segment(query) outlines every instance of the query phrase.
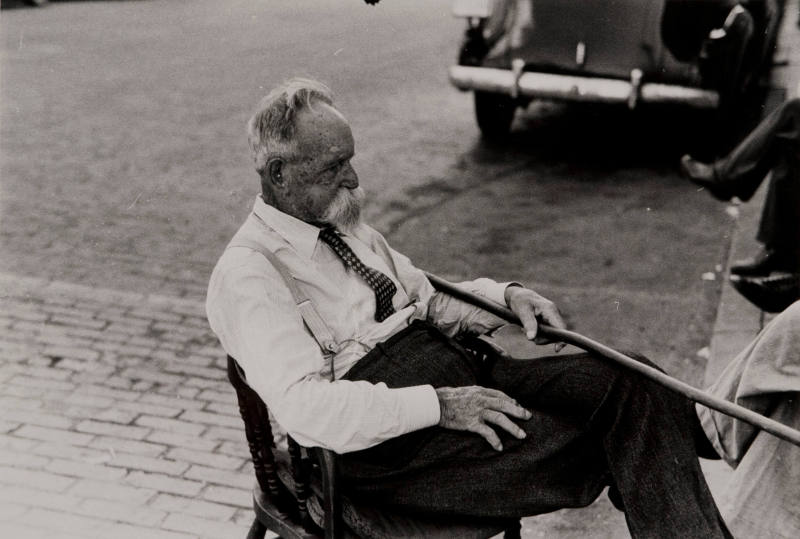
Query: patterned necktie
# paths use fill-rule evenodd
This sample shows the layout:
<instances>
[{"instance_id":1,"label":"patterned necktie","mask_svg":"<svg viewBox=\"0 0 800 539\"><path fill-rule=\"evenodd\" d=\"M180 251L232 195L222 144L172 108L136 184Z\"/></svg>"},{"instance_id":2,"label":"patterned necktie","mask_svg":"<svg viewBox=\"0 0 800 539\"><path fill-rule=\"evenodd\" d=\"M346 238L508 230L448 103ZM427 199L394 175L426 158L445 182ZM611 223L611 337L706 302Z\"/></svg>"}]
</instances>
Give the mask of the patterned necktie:
<instances>
[{"instance_id":1,"label":"patterned necktie","mask_svg":"<svg viewBox=\"0 0 800 539\"><path fill-rule=\"evenodd\" d=\"M382 322L396 311L391 303L393 297L397 290L396 286L389 277L379 271L365 265L337 233L333 227L321 230L319 238L331 247L334 252L341 258L345 265L362 277L373 290L376 298L376 306L375 321Z\"/></svg>"}]
</instances>

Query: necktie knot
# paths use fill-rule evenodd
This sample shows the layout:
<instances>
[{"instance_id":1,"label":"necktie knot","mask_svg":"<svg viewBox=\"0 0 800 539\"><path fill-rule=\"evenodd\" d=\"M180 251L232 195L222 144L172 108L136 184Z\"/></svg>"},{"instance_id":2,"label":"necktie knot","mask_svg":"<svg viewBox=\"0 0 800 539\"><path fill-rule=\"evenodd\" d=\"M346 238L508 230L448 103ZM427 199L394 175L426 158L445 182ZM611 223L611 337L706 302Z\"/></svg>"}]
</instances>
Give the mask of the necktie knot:
<instances>
[{"instance_id":1,"label":"necktie knot","mask_svg":"<svg viewBox=\"0 0 800 539\"><path fill-rule=\"evenodd\" d=\"M331 226L320 231L319 238L328 245L336 253L346 266L361 276L374 292L376 300L376 307L375 320L381 322L395 312L391 301L397 289L393 281L387 276L381 272L365 265Z\"/></svg>"}]
</instances>

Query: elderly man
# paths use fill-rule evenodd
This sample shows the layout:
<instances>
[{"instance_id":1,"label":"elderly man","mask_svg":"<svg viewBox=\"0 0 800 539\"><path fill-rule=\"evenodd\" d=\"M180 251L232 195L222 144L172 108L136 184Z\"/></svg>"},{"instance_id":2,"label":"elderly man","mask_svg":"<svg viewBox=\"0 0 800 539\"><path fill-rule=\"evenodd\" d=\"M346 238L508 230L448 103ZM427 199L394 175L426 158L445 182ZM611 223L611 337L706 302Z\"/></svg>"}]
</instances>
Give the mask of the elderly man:
<instances>
[{"instance_id":1,"label":"elderly man","mask_svg":"<svg viewBox=\"0 0 800 539\"><path fill-rule=\"evenodd\" d=\"M468 518L517 517L590 504L608 485L615 505L623 511L634 537L730 537L705 483L697 458L700 441L708 444L690 403L641 377L584 354L518 361L498 355L481 364L452 338L462 333L482 333L502 324L495 316L436 292L419 269L358 218L363 195L353 166L354 140L348 123L334 105L328 88L311 80L293 79L265 96L248 125L250 144L262 185L252 212L221 257L211 276L207 301L208 320L226 351L242 365L249 383L273 411L276 421L302 445L326 447L340 454L340 467L349 496L402 511ZM478 279L461 285L510 308L519 316L529 339L537 339L537 322L565 327L553 303L523 286Z\"/></svg>"}]
</instances>

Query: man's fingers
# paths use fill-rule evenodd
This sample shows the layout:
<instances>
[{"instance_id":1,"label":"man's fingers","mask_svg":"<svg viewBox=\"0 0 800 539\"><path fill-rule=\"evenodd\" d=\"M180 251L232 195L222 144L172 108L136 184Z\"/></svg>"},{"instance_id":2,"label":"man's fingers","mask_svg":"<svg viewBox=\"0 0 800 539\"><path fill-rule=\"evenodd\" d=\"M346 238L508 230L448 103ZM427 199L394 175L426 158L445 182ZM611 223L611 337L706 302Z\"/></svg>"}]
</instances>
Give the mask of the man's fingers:
<instances>
[{"instance_id":1,"label":"man's fingers","mask_svg":"<svg viewBox=\"0 0 800 539\"><path fill-rule=\"evenodd\" d=\"M500 427L512 435L519 439L523 439L527 436L524 430L523 430L509 419L505 414L497 411L489 410L484 412L483 417L484 421L490 422Z\"/></svg>"},{"instance_id":2,"label":"man's fingers","mask_svg":"<svg viewBox=\"0 0 800 539\"><path fill-rule=\"evenodd\" d=\"M554 328L561 329L566 329L566 324L556 306L549 302L541 310L540 316L542 323ZM538 344L548 344L554 342L540 332L539 335L533 340ZM555 353L559 352L566 345L560 342L555 344Z\"/></svg>"},{"instance_id":3,"label":"man's fingers","mask_svg":"<svg viewBox=\"0 0 800 539\"><path fill-rule=\"evenodd\" d=\"M501 442L498 436L493 429L482 423L480 423L475 426L474 431L475 432L485 438L488 443L497 451L502 451L503 447Z\"/></svg>"},{"instance_id":4,"label":"man's fingers","mask_svg":"<svg viewBox=\"0 0 800 539\"><path fill-rule=\"evenodd\" d=\"M517 314L525 330L527 339L532 341L537 336L538 330L538 324L533 307L527 305L522 309Z\"/></svg>"},{"instance_id":5,"label":"man's fingers","mask_svg":"<svg viewBox=\"0 0 800 539\"><path fill-rule=\"evenodd\" d=\"M519 319L528 339L540 344L552 342L543 336L539 336L539 323L560 329L565 329L566 325L558 309L554 303L531 290L519 287L507 287L506 292L506 299L509 306Z\"/></svg>"},{"instance_id":6,"label":"man's fingers","mask_svg":"<svg viewBox=\"0 0 800 539\"><path fill-rule=\"evenodd\" d=\"M548 305L543 308L541 314L541 320L546 324L552 327L560 329L566 329L566 324L561 315L557 307L552 302L548 302Z\"/></svg>"},{"instance_id":7,"label":"man's fingers","mask_svg":"<svg viewBox=\"0 0 800 539\"><path fill-rule=\"evenodd\" d=\"M528 410L521 406L515 401L501 392L497 392L501 395L492 397L487 402L487 408L504 413L516 418L525 420L530 419L531 414Z\"/></svg>"},{"instance_id":8,"label":"man's fingers","mask_svg":"<svg viewBox=\"0 0 800 539\"><path fill-rule=\"evenodd\" d=\"M521 406L513 399L501 391L495 389L477 386L455 388L449 387L436 388L436 392L440 402L441 414L439 425L445 428L471 431L480 435L497 451L501 451L503 447L500 438L492 425L499 427L516 437L521 439L526 437L526 433L512 419L528 420L532 414Z\"/></svg>"}]
</instances>

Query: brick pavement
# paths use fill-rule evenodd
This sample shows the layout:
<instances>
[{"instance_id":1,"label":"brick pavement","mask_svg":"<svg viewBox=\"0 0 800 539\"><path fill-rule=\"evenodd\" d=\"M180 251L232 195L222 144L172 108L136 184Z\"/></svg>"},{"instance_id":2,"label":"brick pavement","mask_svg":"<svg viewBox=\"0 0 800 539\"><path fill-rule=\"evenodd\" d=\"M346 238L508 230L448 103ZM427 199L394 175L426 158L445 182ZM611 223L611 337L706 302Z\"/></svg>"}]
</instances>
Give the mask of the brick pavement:
<instances>
[{"instance_id":1,"label":"brick pavement","mask_svg":"<svg viewBox=\"0 0 800 539\"><path fill-rule=\"evenodd\" d=\"M97 537L170 539L243 537L252 517L250 491L254 479L233 392L226 379L224 357L207 325L203 305L199 301L102 289L0 273L0 485L0 537L30 538L45 537Z\"/></svg>"}]
</instances>

